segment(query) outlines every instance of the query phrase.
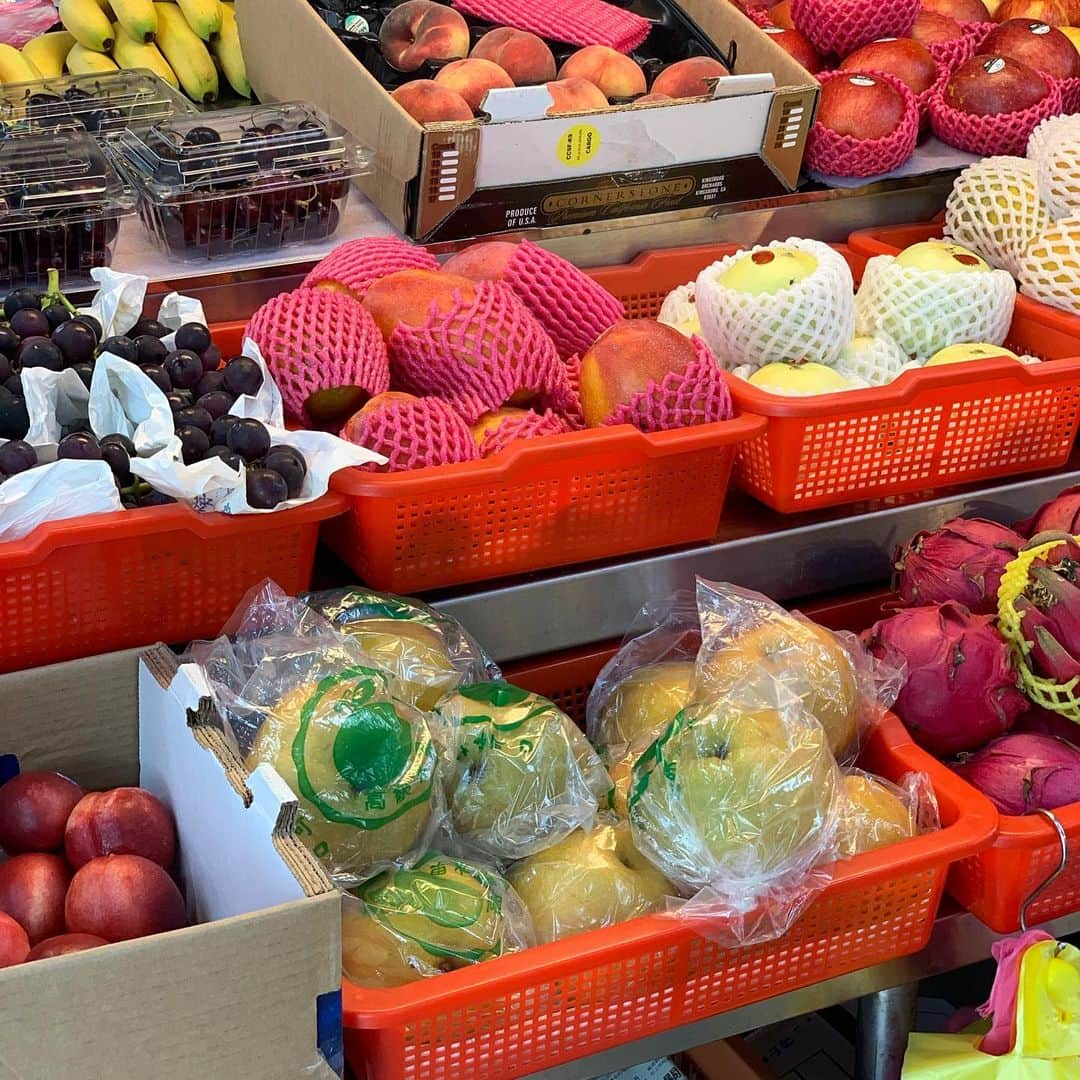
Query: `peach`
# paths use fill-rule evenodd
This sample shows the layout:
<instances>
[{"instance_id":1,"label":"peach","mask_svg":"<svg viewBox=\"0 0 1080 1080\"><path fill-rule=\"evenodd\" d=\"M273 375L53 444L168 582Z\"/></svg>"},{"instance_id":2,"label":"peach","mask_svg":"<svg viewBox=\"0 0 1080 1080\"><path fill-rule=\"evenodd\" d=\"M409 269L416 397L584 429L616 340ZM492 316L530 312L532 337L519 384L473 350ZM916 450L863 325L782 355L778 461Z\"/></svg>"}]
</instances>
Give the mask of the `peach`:
<instances>
[{"instance_id":1,"label":"peach","mask_svg":"<svg viewBox=\"0 0 1080 1080\"><path fill-rule=\"evenodd\" d=\"M812 44L803 34L796 30L777 27L767 27L762 31L771 37L773 41L786 51L790 55L808 72L812 74L819 72L823 66L821 58Z\"/></svg>"},{"instance_id":2,"label":"peach","mask_svg":"<svg viewBox=\"0 0 1080 1080\"><path fill-rule=\"evenodd\" d=\"M780 2L773 5L768 9L769 18L775 26L786 29L795 29L794 23L791 14L791 0L780 0Z\"/></svg>"},{"instance_id":3,"label":"peach","mask_svg":"<svg viewBox=\"0 0 1080 1080\"><path fill-rule=\"evenodd\" d=\"M461 14L449 6L429 0L407 0L388 13L380 28L379 41L380 50L388 63L398 71L411 72L417 70L427 61L441 61L462 58L468 55L470 38L468 26Z\"/></svg>"},{"instance_id":4,"label":"peach","mask_svg":"<svg viewBox=\"0 0 1080 1080\"><path fill-rule=\"evenodd\" d=\"M0 787L0 847L9 855L30 851L53 851L62 846L64 826L71 811L83 796L83 791L75 782L56 772L32 771L19 774Z\"/></svg>"},{"instance_id":5,"label":"peach","mask_svg":"<svg viewBox=\"0 0 1080 1080\"><path fill-rule=\"evenodd\" d=\"M415 327L425 325L434 304L439 312L444 313L452 309L458 295L467 304L476 299L475 283L464 277L439 271L404 270L377 280L368 291L362 304L373 317L385 340L389 340L399 324Z\"/></svg>"},{"instance_id":6,"label":"peach","mask_svg":"<svg viewBox=\"0 0 1080 1080\"><path fill-rule=\"evenodd\" d=\"M487 434L497 431L504 421L514 418L519 418L527 415L529 410L514 407L504 406L485 414L474 424L470 426L470 431L478 446L482 445Z\"/></svg>"},{"instance_id":7,"label":"peach","mask_svg":"<svg viewBox=\"0 0 1080 1080\"><path fill-rule=\"evenodd\" d=\"M64 909L66 894L72 875L63 858L57 855L42 853L24 853L16 856L0 864L0 910L16 920L26 932L31 946L47 938L63 932L65 928Z\"/></svg>"},{"instance_id":8,"label":"peach","mask_svg":"<svg viewBox=\"0 0 1080 1080\"><path fill-rule=\"evenodd\" d=\"M910 32L910 37L923 45L954 40L964 37L964 32L959 22L951 17L930 11L920 11Z\"/></svg>"},{"instance_id":9,"label":"peach","mask_svg":"<svg viewBox=\"0 0 1080 1080\"><path fill-rule=\"evenodd\" d=\"M154 795L142 788L122 787L108 791L88 793L74 808L68 820L64 839L65 855L75 871L95 857L111 854L135 854L151 860L168 869L174 861L176 848L175 827L171 813Z\"/></svg>"},{"instance_id":10,"label":"peach","mask_svg":"<svg viewBox=\"0 0 1080 1080\"><path fill-rule=\"evenodd\" d=\"M479 113L485 96L489 90L503 88L513 88L514 84L510 77L498 64L482 59L470 58L452 62L438 72L434 81L438 84L456 92L464 98L474 113Z\"/></svg>"},{"instance_id":11,"label":"peach","mask_svg":"<svg viewBox=\"0 0 1080 1080\"><path fill-rule=\"evenodd\" d=\"M555 115L601 109L606 109L609 103L601 90L594 83L582 78L573 78L545 83L553 99L553 105L547 109L547 115Z\"/></svg>"},{"instance_id":12,"label":"peach","mask_svg":"<svg viewBox=\"0 0 1080 1080\"><path fill-rule=\"evenodd\" d=\"M674 98L684 98L704 96L713 93L709 80L728 75L728 70L718 61L709 57L699 56L677 62L664 69L656 78L651 88L652 93L662 93Z\"/></svg>"},{"instance_id":13,"label":"peach","mask_svg":"<svg viewBox=\"0 0 1080 1080\"><path fill-rule=\"evenodd\" d=\"M517 243L510 241L489 241L474 244L450 257L443 266L443 272L456 274L468 278L474 282L485 281L500 282L508 263L517 250Z\"/></svg>"},{"instance_id":14,"label":"peach","mask_svg":"<svg viewBox=\"0 0 1080 1080\"><path fill-rule=\"evenodd\" d=\"M1052 26L1069 25L1069 11L1066 3L1061 0L1003 0L992 15L996 22L1003 23L1013 19L1021 19L1048 24Z\"/></svg>"},{"instance_id":15,"label":"peach","mask_svg":"<svg viewBox=\"0 0 1080 1080\"><path fill-rule=\"evenodd\" d=\"M372 397L354 414L354 418L372 413L384 407L398 402L415 401L420 400L414 395L397 391L388 391Z\"/></svg>"},{"instance_id":16,"label":"peach","mask_svg":"<svg viewBox=\"0 0 1080 1080\"><path fill-rule=\"evenodd\" d=\"M106 940L98 936L89 934L75 933L71 934L62 934L43 940L31 949L26 961L34 961L86 950L108 944Z\"/></svg>"},{"instance_id":17,"label":"peach","mask_svg":"<svg viewBox=\"0 0 1080 1080\"><path fill-rule=\"evenodd\" d=\"M9 916L0 911L0 968L21 964L28 958L30 951L30 945L26 932L19 923Z\"/></svg>"},{"instance_id":18,"label":"peach","mask_svg":"<svg viewBox=\"0 0 1080 1080\"><path fill-rule=\"evenodd\" d=\"M92 934L111 942L127 940L180 928L187 923L184 900L172 877L156 863L136 855L116 854L92 859L76 872L69 887L65 905L66 926L70 932Z\"/></svg>"},{"instance_id":19,"label":"peach","mask_svg":"<svg viewBox=\"0 0 1080 1080\"><path fill-rule=\"evenodd\" d=\"M649 319L621 320L602 334L582 358L580 376L580 395L586 425L592 427L601 425L619 405L627 403L638 393L647 389L649 381L660 382L668 372L683 370L696 359L696 351L690 340L672 328Z\"/></svg>"},{"instance_id":20,"label":"peach","mask_svg":"<svg viewBox=\"0 0 1080 1080\"><path fill-rule=\"evenodd\" d=\"M480 38L472 50L471 57L488 60L502 67L517 86L542 84L555 79L556 67L554 56L545 42L535 34L507 27L500 27L490 31Z\"/></svg>"},{"instance_id":21,"label":"peach","mask_svg":"<svg viewBox=\"0 0 1080 1080\"><path fill-rule=\"evenodd\" d=\"M557 79L561 81L574 78L584 78L598 87L607 99L622 99L631 98L645 93L647 88L644 72L632 58L607 46L591 45L575 51L563 64L558 73Z\"/></svg>"},{"instance_id":22,"label":"peach","mask_svg":"<svg viewBox=\"0 0 1080 1080\"><path fill-rule=\"evenodd\" d=\"M420 124L473 120L474 113L468 102L457 92L432 80L420 79L406 83L395 90L389 95Z\"/></svg>"},{"instance_id":23,"label":"peach","mask_svg":"<svg viewBox=\"0 0 1080 1080\"><path fill-rule=\"evenodd\" d=\"M921 8L925 11L934 12L951 18L960 22L991 22L991 15L986 5L980 0L921 0Z\"/></svg>"}]
</instances>

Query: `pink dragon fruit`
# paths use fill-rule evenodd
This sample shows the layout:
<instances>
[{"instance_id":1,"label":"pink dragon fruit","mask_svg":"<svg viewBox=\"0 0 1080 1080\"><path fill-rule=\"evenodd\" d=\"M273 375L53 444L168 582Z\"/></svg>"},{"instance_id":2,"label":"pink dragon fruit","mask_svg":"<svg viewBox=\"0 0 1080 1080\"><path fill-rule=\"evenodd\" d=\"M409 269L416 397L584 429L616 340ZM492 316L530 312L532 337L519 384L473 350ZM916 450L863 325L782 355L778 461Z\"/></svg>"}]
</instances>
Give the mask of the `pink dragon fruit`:
<instances>
[{"instance_id":1,"label":"pink dragon fruit","mask_svg":"<svg viewBox=\"0 0 1080 1080\"><path fill-rule=\"evenodd\" d=\"M1042 809L1052 810L1070 803L1080 802L1080 749L1058 738L1036 734L1009 734L994 741L969 757L953 765L956 773L990 798L1001 813L1020 816Z\"/></svg>"},{"instance_id":2,"label":"pink dragon fruit","mask_svg":"<svg viewBox=\"0 0 1080 1080\"><path fill-rule=\"evenodd\" d=\"M894 707L916 743L942 758L975 749L1010 730L1017 717L1028 708L1028 702L1019 688L1018 675L1010 650L995 628L993 616L973 615L962 604L950 602L901 610L876 624L863 634L863 642L876 658L894 662L900 656L907 664L907 676Z\"/></svg>"},{"instance_id":3,"label":"pink dragon fruit","mask_svg":"<svg viewBox=\"0 0 1080 1080\"><path fill-rule=\"evenodd\" d=\"M918 532L906 546L898 549L894 557L896 576L895 585L901 607L943 603L950 600L959 602L976 614L996 613L997 607L997 591L1006 565L1016 557L1024 542L1017 533L1005 526L987 520L958 518L947 522L937 530Z\"/></svg>"},{"instance_id":4,"label":"pink dragon fruit","mask_svg":"<svg viewBox=\"0 0 1080 1080\"><path fill-rule=\"evenodd\" d=\"M1020 717L1012 729L1012 733L1036 734L1054 737L1065 741L1080 749L1080 724L1074 722L1061 714L1033 704L1031 709Z\"/></svg>"},{"instance_id":5,"label":"pink dragon fruit","mask_svg":"<svg viewBox=\"0 0 1080 1080\"><path fill-rule=\"evenodd\" d=\"M1021 536L1032 537L1045 531L1058 531L1074 534L1080 532L1080 486L1074 486L1066 489L1053 499L1042 505L1032 516L1017 523L1015 529Z\"/></svg>"},{"instance_id":6,"label":"pink dragon fruit","mask_svg":"<svg viewBox=\"0 0 1080 1080\"><path fill-rule=\"evenodd\" d=\"M1049 559L1034 560L1029 569L1027 583L1022 594L1015 599L1014 606L1021 619L1021 628L1025 639L1031 646L1028 662L1035 673L1059 683L1067 683L1080 676L1080 589L1076 583L1080 576L1080 564L1074 556L1080 553L1074 544L1070 542L1049 553Z\"/></svg>"}]
</instances>

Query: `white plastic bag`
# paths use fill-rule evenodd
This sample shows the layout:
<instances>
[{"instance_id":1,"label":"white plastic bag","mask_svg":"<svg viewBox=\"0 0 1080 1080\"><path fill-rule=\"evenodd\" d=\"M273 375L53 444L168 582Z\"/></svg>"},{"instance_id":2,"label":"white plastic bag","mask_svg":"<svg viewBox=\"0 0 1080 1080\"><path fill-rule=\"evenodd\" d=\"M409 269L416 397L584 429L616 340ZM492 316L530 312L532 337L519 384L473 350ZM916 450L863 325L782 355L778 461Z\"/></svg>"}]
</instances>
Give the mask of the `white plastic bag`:
<instances>
[{"instance_id":1,"label":"white plastic bag","mask_svg":"<svg viewBox=\"0 0 1080 1080\"><path fill-rule=\"evenodd\" d=\"M25 440L40 451L51 451L50 456L55 456L55 448L61 437L63 427L88 417L89 391L77 373L71 369L55 372L42 368L30 368L21 373L22 388L30 424Z\"/></svg>"},{"instance_id":2,"label":"white plastic bag","mask_svg":"<svg viewBox=\"0 0 1080 1080\"><path fill-rule=\"evenodd\" d=\"M123 509L120 498L109 464L102 461L78 460L60 460L28 470L10 478L0 485L0 541L16 540L26 536L44 522Z\"/></svg>"},{"instance_id":3,"label":"white plastic bag","mask_svg":"<svg viewBox=\"0 0 1080 1080\"><path fill-rule=\"evenodd\" d=\"M139 455L149 455L164 451L179 451L179 440L175 435L171 408L165 394L134 364L111 353L103 353L97 358L92 379L88 405L91 430L100 438L110 434L122 434L131 439Z\"/></svg>"}]
</instances>

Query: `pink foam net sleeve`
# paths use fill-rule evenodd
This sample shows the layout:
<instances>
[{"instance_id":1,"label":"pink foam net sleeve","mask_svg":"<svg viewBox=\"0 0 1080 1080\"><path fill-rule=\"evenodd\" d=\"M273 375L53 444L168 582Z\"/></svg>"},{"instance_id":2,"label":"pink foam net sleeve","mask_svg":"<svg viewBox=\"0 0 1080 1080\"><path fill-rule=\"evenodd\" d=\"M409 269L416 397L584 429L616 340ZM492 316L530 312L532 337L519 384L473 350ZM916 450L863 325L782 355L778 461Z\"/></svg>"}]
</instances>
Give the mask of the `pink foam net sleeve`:
<instances>
[{"instance_id":1,"label":"pink foam net sleeve","mask_svg":"<svg viewBox=\"0 0 1080 1080\"><path fill-rule=\"evenodd\" d=\"M351 240L339 246L315 266L302 282L301 288L312 288L326 282L339 282L358 300L362 300L368 289L376 280L389 274L410 269L437 271L439 267L437 260L425 249L393 237L376 237Z\"/></svg>"},{"instance_id":2,"label":"pink foam net sleeve","mask_svg":"<svg viewBox=\"0 0 1080 1080\"><path fill-rule=\"evenodd\" d=\"M792 0L791 13L793 23L823 55L846 56L860 46L883 37L903 37L908 35L920 8L919 0Z\"/></svg>"},{"instance_id":3,"label":"pink foam net sleeve","mask_svg":"<svg viewBox=\"0 0 1080 1080\"><path fill-rule=\"evenodd\" d=\"M340 432L342 438L380 453L388 459L385 465L362 466L367 471L396 472L424 467L476 460L480 457L480 451L465 420L447 404L436 398L423 399L417 398L392 400L369 412L355 414Z\"/></svg>"},{"instance_id":4,"label":"pink foam net sleeve","mask_svg":"<svg viewBox=\"0 0 1080 1080\"><path fill-rule=\"evenodd\" d=\"M452 5L460 11L496 24L528 31L543 37L580 46L605 45L627 54L643 43L649 35L651 27L649 21L636 14L599 0L454 0Z\"/></svg>"},{"instance_id":5,"label":"pink foam net sleeve","mask_svg":"<svg viewBox=\"0 0 1080 1080\"><path fill-rule=\"evenodd\" d=\"M519 416L508 417L495 429L486 433L480 447L481 456L486 457L504 450L517 440L564 433L570 430L570 426L564 418L548 409L541 413L529 411Z\"/></svg>"}]
</instances>

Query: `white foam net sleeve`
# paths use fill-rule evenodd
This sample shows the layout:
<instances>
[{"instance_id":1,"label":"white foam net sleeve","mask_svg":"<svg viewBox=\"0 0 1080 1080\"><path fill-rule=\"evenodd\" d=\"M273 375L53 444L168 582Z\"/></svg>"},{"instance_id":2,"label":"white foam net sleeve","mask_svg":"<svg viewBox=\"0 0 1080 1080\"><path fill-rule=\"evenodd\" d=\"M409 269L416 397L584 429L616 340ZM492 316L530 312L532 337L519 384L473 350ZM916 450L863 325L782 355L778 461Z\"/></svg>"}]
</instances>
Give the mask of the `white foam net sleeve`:
<instances>
[{"instance_id":1,"label":"white foam net sleeve","mask_svg":"<svg viewBox=\"0 0 1080 1080\"><path fill-rule=\"evenodd\" d=\"M883 331L873 334L853 339L842 351L835 365L837 371L853 382L865 386L883 386L894 381L909 359L892 338Z\"/></svg>"},{"instance_id":2,"label":"white foam net sleeve","mask_svg":"<svg viewBox=\"0 0 1080 1080\"><path fill-rule=\"evenodd\" d=\"M1023 294L1055 308L1080 314L1080 215L1056 221L1030 244L1020 261L1019 276L1020 290Z\"/></svg>"},{"instance_id":3,"label":"white foam net sleeve","mask_svg":"<svg viewBox=\"0 0 1080 1080\"><path fill-rule=\"evenodd\" d=\"M953 272L906 267L898 263L893 256L883 255L869 259L855 303L856 331L860 336L883 332L890 336L909 358L923 362L941 349L956 343L977 342L1003 344L1010 326L1015 305L1016 287L1011 275L1003 270Z\"/></svg>"},{"instance_id":4,"label":"white foam net sleeve","mask_svg":"<svg viewBox=\"0 0 1080 1080\"><path fill-rule=\"evenodd\" d=\"M665 299L656 320L671 327L688 336L701 335L701 328L695 299L696 287L695 282L690 282L671 291Z\"/></svg>"},{"instance_id":5,"label":"white foam net sleeve","mask_svg":"<svg viewBox=\"0 0 1080 1080\"><path fill-rule=\"evenodd\" d=\"M1017 275L1020 257L1027 245L1050 224L1050 212L1040 196L1035 164L1024 158L1007 156L993 156L966 167L955 182L947 201L944 235L980 255L993 266Z\"/></svg>"},{"instance_id":6,"label":"white foam net sleeve","mask_svg":"<svg viewBox=\"0 0 1080 1080\"><path fill-rule=\"evenodd\" d=\"M1029 141L1028 155L1036 174L1039 193L1054 220L1080 215L1080 115L1068 115L1045 120L1038 126Z\"/></svg>"},{"instance_id":7,"label":"white foam net sleeve","mask_svg":"<svg viewBox=\"0 0 1080 1080\"><path fill-rule=\"evenodd\" d=\"M824 242L795 238L743 250L719 260L703 270L696 281L696 302L704 338L725 367L733 368L745 363L757 368L773 362L802 359L831 365L854 333L853 277L844 257ZM755 295L727 288L719 280L736 259L744 255L775 248L793 248L812 254L818 261L813 273L778 292Z\"/></svg>"}]
</instances>

